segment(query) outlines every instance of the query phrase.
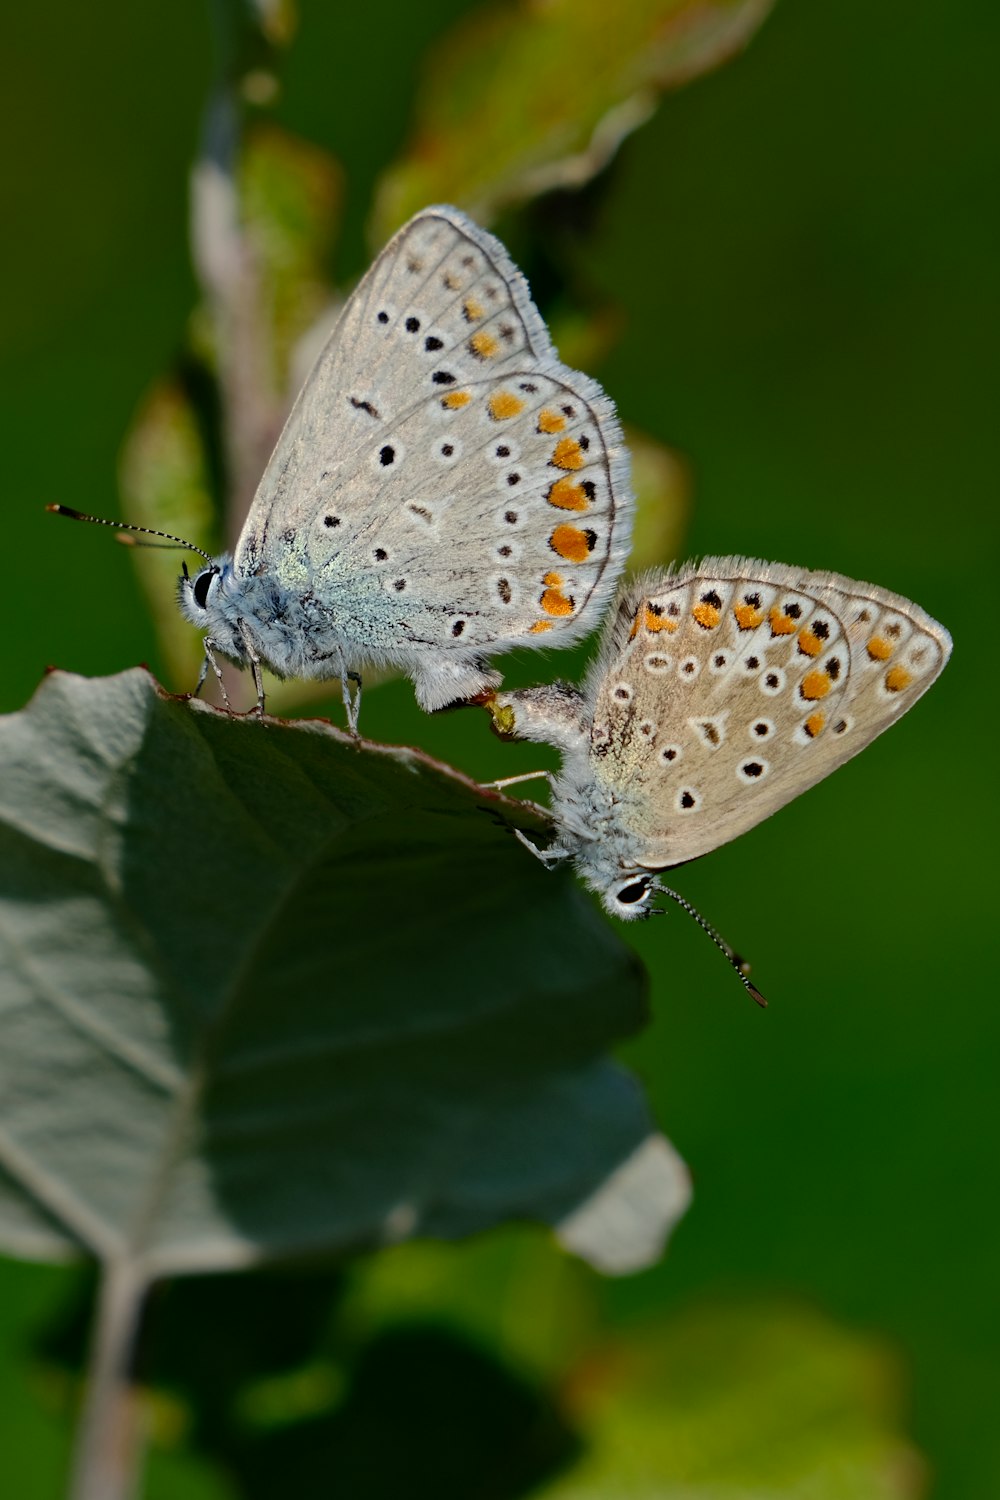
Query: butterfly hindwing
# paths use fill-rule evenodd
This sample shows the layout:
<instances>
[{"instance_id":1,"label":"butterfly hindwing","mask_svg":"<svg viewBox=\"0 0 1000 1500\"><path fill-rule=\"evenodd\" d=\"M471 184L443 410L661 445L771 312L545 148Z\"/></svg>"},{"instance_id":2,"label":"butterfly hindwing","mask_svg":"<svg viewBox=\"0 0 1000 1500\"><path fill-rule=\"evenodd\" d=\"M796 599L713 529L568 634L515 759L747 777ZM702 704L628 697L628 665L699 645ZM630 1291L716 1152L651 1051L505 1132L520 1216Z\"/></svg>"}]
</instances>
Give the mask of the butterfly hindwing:
<instances>
[{"instance_id":1,"label":"butterfly hindwing","mask_svg":"<svg viewBox=\"0 0 1000 1500\"><path fill-rule=\"evenodd\" d=\"M930 686L946 662L951 647L948 633L914 604L887 591L830 573L815 573L739 558L720 558L676 575L647 576L623 590L589 687L593 703L590 758L594 779L609 789L626 788L622 814L644 851L641 862L666 867L693 858L738 836L834 770L887 728Z\"/></svg>"}]
</instances>

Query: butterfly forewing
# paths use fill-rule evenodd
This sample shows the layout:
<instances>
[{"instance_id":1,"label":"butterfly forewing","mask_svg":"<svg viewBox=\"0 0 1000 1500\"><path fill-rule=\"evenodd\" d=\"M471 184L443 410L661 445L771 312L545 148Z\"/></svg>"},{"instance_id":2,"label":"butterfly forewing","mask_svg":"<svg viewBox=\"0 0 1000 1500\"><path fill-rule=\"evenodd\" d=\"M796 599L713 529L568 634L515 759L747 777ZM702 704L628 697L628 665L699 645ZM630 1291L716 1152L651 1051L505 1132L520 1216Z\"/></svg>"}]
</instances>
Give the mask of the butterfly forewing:
<instances>
[{"instance_id":1,"label":"butterfly forewing","mask_svg":"<svg viewBox=\"0 0 1000 1500\"><path fill-rule=\"evenodd\" d=\"M298 400L269 465L237 549L236 566L243 573L265 568L290 587L307 578L318 602L363 644L372 628L404 645L429 643L463 650L497 641L563 642L592 626L615 581L626 551L630 508L627 462L611 404L591 381L559 364L523 278L497 241L453 209L430 209L413 219L388 245L355 291Z\"/></svg>"},{"instance_id":2,"label":"butterfly forewing","mask_svg":"<svg viewBox=\"0 0 1000 1500\"><path fill-rule=\"evenodd\" d=\"M591 687L595 694L591 754L595 778L624 792L622 815L648 845L645 863L666 866L690 859L738 836L848 760L899 717L933 683L951 651L948 633L917 606L887 591L841 577L734 558L706 560L698 571L641 580L624 591Z\"/></svg>"}]
</instances>

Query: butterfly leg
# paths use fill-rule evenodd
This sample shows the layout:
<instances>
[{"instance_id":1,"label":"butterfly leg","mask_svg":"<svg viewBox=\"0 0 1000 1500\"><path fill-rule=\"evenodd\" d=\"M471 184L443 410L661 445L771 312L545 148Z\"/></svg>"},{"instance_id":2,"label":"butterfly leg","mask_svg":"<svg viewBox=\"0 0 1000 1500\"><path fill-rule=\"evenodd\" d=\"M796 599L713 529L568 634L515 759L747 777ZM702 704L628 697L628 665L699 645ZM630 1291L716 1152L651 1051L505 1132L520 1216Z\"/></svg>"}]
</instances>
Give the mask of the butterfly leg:
<instances>
[{"instance_id":1,"label":"butterfly leg","mask_svg":"<svg viewBox=\"0 0 1000 1500\"><path fill-rule=\"evenodd\" d=\"M511 786L537 779L545 778L551 787L553 783L553 773L548 770L539 770L531 772L523 773L514 776L498 779L485 784L488 789L503 790Z\"/></svg>"},{"instance_id":2,"label":"butterfly leg","mask_svg":"<svg viewBox=\"0 0 1000 1500\"><path fill-rule=\"evenodd\" d=\"M210 665L216 676L224 706L227 712L232 712L231 707L226 690L222 671L213 653L212 648L215 643L207 636L203 643L205 653L199 678L195 689L194 696L199 694L206 680L208 668Z\"/></svg>"},{"instance_id":3,"label":"butterfly leg","mask_svg":"<svg viewBox=\"0 0 1000 1500\"><path fill-rule=\"evenodd\" d=\"M352 737L358 738L358 723L362 691L362 678L358 672L348 670L342 651L340 657L340 676L342 696L347 722L348 731ZM351 687L352 682L357 687L352 694Z\"/></svg>"},{"instance_id":4,"label":"butterfly leg","mask_svg":"<svg viewBox=\"0 0 1000 1500\"><path fill-rule=\"evenodd\" d=\"M568 852L556 845L546 849L541 849L521 830L515 827L511 830L520 843L525 847L547 868L562 861L568 857Z\"/></svg>"},{"instance_id":5,"label":"butterfly leg","mask_svg":"<svg viewBox=\"0 0 1000 1500\"><path fill-rule=\"evenodd\" d=\"M265 698L260 660L255 654L251 658L251 664L257 696L257 703L252 711L262 717L265 712Z\"/></svg>"},{"instance_id":6,"label":"butterfly leg","mask_svg":"<svg viewBox=\"0 0 1000 1500\"><path fill-rule=\"evenodd\" d=\"M265 696L262 677L261 660L242 622L238 622L240 635L245 653L250 663L257 695L257 702L251 712L262 718L265 712Z\"/></svg>"}]
</instances>

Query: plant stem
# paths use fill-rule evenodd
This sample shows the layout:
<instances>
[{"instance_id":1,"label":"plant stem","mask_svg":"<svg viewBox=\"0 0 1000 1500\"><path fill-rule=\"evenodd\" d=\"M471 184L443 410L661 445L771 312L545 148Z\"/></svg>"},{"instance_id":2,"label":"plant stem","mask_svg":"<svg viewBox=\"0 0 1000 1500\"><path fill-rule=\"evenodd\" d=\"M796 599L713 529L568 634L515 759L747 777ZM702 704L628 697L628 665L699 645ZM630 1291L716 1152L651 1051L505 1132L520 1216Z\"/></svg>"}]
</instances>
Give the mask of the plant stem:
<instances>
[{"instance_id":1,"label":"plant stem","mask_svg":"<svg viewBox=\"0 0 1000 1500\"><path fill-rule=\"evenodd\" d=\"M239 179L245 120L243 84L248 69L275 61L273 40L267 36L267 19L274 6L257 0L253 7L244 0L215 0L213 11L217 59L216 78L206 103L199 155L192 172L191 237L195 269L214 324L228 492L225 498L226 546L235 547L261 475L285 418L284 401L273 388L273 353L270 331L263 316L260 273L256 252L244 226Z\"/></svg>"},{"instance_id":2,"label":"plant stem","mask_svg":"<svg viewBox=\"0 0 1000 1500\"><path fill-rule=\"evenodd\" d=\"M138 1401L129 1370L148 1281L131 1260L104 1264L87 1376L87 1389L79 1426L69 1500L129 1500L135 1495L141 1453Z\"/></svg>"},{"instance_id":3,"label":"plant stem","mask_svg":"<svg viewBox=\"0 0 1000 1500\"><path fill-rule=\"evenodd\" d=\"M262 26L274 4L247 5L246 0L213 0L217 60L216 77L205 106L201 143L191 176L191 242L194 267L213 323L226 479L224 511L226 549L234 551L263 470L280 431L285 413L283 402L271 388L272 351L262 311L259 265L243 222L239 176L244 124L243 78L252 61L271 56L271 45ZM223 665L224 682L236 703L241 698L240 675L230 664ZM207 698L219 703L214 683L208 683Z\"/></svg>"}]
</instances>

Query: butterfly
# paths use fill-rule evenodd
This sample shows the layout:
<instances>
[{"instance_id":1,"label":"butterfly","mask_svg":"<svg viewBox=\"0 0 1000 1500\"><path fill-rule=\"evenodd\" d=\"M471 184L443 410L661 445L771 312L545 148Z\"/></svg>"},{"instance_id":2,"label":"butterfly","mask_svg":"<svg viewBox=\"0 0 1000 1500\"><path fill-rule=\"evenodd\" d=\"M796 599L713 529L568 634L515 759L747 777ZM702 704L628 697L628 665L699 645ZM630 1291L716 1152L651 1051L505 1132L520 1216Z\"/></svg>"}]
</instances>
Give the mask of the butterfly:
<instances>
[{"instance_id":1,"label":"butterfly","mask_svg":"<svg viewBox=\"0 0 1000 1500\"><path fill-rule=\"evenodd\" d=\"M214 558L180 585L180 610L205 633L206 667L218 654L253 669L262 707L261 665L282 677L357 679L363 665L397 667L412 677L419 703L431 711L500 683L486 658L517 646L567 645L594 627L611 596L628 552L632 510L628 458L611 402L591 379L560 364L524 279L498 240L451 206L418 212L388 243L350 297L294 406L267 467L233 554ZM344 691L353 728L358 714Z\"/></svg>"},{"instance_id":2,"label":"butterfly","mask_svg":"<svg viewBox=\"0 0 1000 1500\"><path fill-rule=\"evenodd\" d=\"M547 864L569 859L610 914L628 920L650 915L657 890L688 904L657 882L656 873L703 855L748 830L851 758L900 717L932 684L948 660L952 643L947 631L911 601L878 587L827 572L811 572L739 557L726 557L634 579L622 585L583 690L561 683L492 695L487 704L500 735L551 743L562 752L562 768L553 781L552 811L557 842L541 851L520 835Z\"/></svg>"},{"instance_id":3,"label":"butterfly","mask_svg":"<svg viewBox=\"0 0 1000 1500\"><path fill-rule=\"evenodd\" d=\"M628 553L632 518L629 461L612 403L593 380L561 364L523 278L499 241L454 207L436 206L416 214L388 243L347 301L286 422L233 553L212 557L180 538L152 532L201 554L207 565L179 581L179 608L204 633L205 659L198 689L220 655L253 670L260 711L264 705L262 665L279 677L340 678L350 726L356 730L362 666L397 667L412 678L420 706L432 711L500 684L486 658L518 646L568 645L593 629L612 595ZM100 520L57 504L50 507L75 519ZM151 528L102 521L135 532ZM360 684L352 699L347 680Z\"/></svg>"}]
</instances>

